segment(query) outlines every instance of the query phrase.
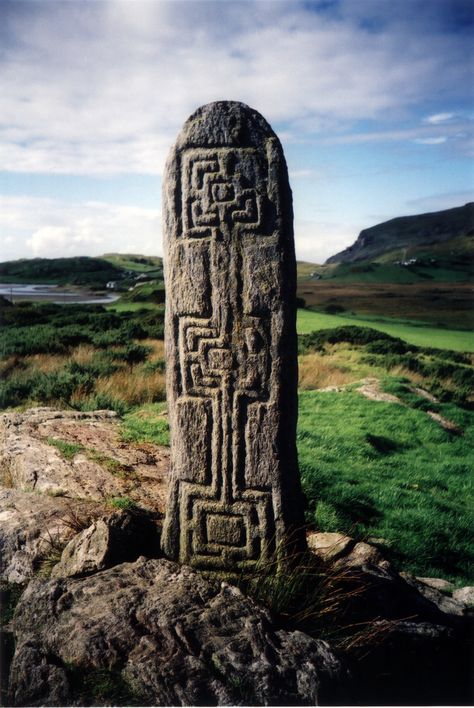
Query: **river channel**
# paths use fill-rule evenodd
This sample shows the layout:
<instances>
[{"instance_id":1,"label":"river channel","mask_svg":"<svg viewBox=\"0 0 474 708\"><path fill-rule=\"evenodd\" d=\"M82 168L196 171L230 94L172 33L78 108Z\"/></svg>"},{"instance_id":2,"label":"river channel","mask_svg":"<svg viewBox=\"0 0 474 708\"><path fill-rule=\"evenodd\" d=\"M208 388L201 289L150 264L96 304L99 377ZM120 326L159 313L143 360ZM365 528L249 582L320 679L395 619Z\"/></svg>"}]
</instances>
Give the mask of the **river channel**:
<instances>
[{"instance_id":1,"label":"river channel","mask_svg":"<svg viewBox=\"0 0 474 708\"><path fill-rule=\"evenodd\" d=\"M119 299L119 295L110 293L98 293L86 289L78 288L72 289L49 284L4 284L0 283L0 295L14 303L31 301L44 302L50 302L58 304L76 303L77 304L108 304L114 302Z\"/></svg>"}]
</instances>

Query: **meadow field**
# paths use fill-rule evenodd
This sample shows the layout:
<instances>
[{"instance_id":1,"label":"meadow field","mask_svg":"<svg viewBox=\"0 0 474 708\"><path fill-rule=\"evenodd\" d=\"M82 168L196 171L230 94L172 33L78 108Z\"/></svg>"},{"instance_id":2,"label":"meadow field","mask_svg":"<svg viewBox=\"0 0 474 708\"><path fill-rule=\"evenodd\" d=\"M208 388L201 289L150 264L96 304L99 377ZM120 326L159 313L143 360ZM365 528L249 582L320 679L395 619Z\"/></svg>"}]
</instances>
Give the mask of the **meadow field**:
<instances>
[{"instance_id":1,"label":"meadow field","mask_svg":"<svg viewBox=\"0 0 474 708\"><path fill-rule=\"evenodd\" d=\"M469 514L474 505L474 492L470 467L473 431L474 345L469 332L377 318L350 317L304 310L298 312L300 397L298 435L299 460L306 501L306 520L310 528L347 533L359 539L375 539L396 566L420 575L444 577L462 585L472 583L474 573L470 562L473 540ZM109 408L119 412L124 441L150 440L168 445L165 393L165 368L163 338L164 305L123 300L110 306L33 304L0 305L2 335L0 351L0 409L23 409L40 404L82 410Z\"/></svg>"},{"instance_id":2,"label":"meadow field","mask_svg":"<svg viewBox=\"0 0 474 708\"><path fill-rule=\"evenodd\" d=\"M370 316L347 315L341 314L335 315L304 309L298 309L297 328L299 334L305 334L319 329L337 327L345 325L354 325L373 328L418 346L429 346L437 348L463 352L474 352L474 335L472 331L466 330L435 327L422 322L418 323L408 320L403 320L384 317Z\"/></svg>"},{"instance_id":3,"label":"meadow field","mask_svg":"<svg viewBox=\"0 0 474 708\"><path fill-rule=\"evenodd\" d=\"M305 302L306 307L330 314L342 314L352 316L403 319L416 324L428 324L435 327L447 327L451 329L472 329L474 325L474 301L471 281L465 277L462 282L449 282L426 280L411 282L386 282L375 279L380 274L376 271L373 281L358 281L354 279L357 274L352 273L350 280L342 277L317 280L301 276L298 282L298 296Z\"/></svg>"}]
</instances>

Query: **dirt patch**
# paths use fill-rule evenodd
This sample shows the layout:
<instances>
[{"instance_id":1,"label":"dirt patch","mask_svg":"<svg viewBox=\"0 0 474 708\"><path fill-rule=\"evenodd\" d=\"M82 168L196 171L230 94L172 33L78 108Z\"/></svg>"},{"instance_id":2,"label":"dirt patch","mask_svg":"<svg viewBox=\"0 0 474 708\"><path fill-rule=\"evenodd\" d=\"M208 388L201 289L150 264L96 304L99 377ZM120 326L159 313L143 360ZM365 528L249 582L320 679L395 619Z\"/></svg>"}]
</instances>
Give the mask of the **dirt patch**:
<instances>
[{"instance_id":1,"label":"dirt patch","mask_svg":"<svg viewBox=\"0 0 474 708\"><path fill-rule=\"evenodd\" d=\"M433 411L427 411L427 415L431 418L443 428L449 432L459 435L463 432L461 428L451 421L445 418L441 415Z\"/></svg>"},{"instance_id":2,"label":"dirt patch","mask_svg":"<svg viewBox=\"0 0 474 708\"><path fill-rule=\"evenodd\" d=\"M427 391L426 390L419 387L412 387L414 388L410 388L410 390L420 396L433 403L437 403L438 399L432 394Z\"/></svg>"},{"instance_id":3,"label":"dirt patch","mask_svg":"<svg viewBox=\"0 0 474 708\"><path fill-rule=\"evenodd\" d=\"M403 405L403 402L398 397L388 393L383 392L380 387L380 381L376 378L367 378L360 382L362 383L355 390L359 393L372 400L394 403Z\"/></svg>"}]
</instances>

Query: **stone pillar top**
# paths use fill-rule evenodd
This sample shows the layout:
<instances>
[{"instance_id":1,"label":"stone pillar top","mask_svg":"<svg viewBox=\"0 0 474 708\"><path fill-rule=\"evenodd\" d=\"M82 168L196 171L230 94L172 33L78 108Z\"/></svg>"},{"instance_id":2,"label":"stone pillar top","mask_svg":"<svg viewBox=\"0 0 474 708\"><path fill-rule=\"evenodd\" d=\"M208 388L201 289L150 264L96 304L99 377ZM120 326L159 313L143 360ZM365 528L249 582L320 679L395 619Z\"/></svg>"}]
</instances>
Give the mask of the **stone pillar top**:
<instances>
[{"instance_id":1,"label":"stone pillar top","mask_svg":"<svg viewBox=\"0 0 474 708\"><path fill-rule=\"evenodd\" d=\"M262 115L242 102L232 101L217 101L205 105L197 109L186 121L176 141L175 148L179 150L189 147L196 146L251 147L260 148L262 139L266 137L277 138L274 132Z\"/></svg>"}]
</instances>

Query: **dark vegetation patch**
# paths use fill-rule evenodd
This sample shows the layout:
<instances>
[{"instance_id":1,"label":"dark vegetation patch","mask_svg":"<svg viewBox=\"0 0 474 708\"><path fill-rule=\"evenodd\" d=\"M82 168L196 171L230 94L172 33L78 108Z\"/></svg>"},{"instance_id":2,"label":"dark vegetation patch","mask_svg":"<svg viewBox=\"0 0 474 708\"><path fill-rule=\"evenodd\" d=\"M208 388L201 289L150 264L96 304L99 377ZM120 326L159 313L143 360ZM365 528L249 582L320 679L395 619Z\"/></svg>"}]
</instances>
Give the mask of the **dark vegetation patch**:
<instances>
[{"instance_id":1,"label":"dark vegetation patch","mask_svg":"<svg viewBox=\"0 0 474 708\"><path fill-rule=\"evenodd\" d=\"M99 382L125 369L131 372L141 365L152 364L142 372L143 377L149 378L164 370L164 361L148 362L152 348L139 342L145 339L163 339L163 313L160 309L113 312L96 305L63 305L23 303L15 306L0 307L0 320L2 327L2 337L0 345L0 367L2 378L0 385L0 408L22 405L30 401L84 409L109 408L121 413L129 408L130 402L121 392L120 382L103 390L99 386ZM45 370L31 364L30 357L58 355L64 358L55 369ZM79 345L90 346L93 355L84 361L73 360L72 355Z\"/></svg>"},{"instance_id":2,"label":"dark vegetation patch","mask_svg":"<svg viewBox=\"0 0 474 708\"><path fill-rule=\"evenodd\" d=\"M128 345L131 340L149 337L163 338L163 313L158 310L147 310L112 312L99 305L66 305L22 303L13 307L0 308L0 323L2 327L2 341L0 347L0 358L16 355L22 356L40 353L67 353L72 347L82 343L87 343L99 348L104 348L114 345Z\"/></svg>"},{"instance_id":3,"label":"dark vegetation patch","mask_svg":"<svg viewBox=\"0 0 474 708\"><path fill-rule=\"evenodd\" d=\"M8 685L10 668L14 653L15 645L13 635L7 628L8 623L12 620L17 605L25 588L23 584L11 583L0 581L0 705L5 706L8 704Z\"/></svg>"},{"instance_id":4,"label":"dark vegetation patch","mask_svg":"<svg viewBox=\"0 0 474 708\"><path fill-rule=\"evenodd\" d=\"M77 704L87 706L105 705L124 706L132 706L149 705L149 701L143 696L137 692L130 682L126 680L118 668L107 669L81 666L71 663L64 666L67 678L73 695Z\"/></svg>"}]
</instances>

